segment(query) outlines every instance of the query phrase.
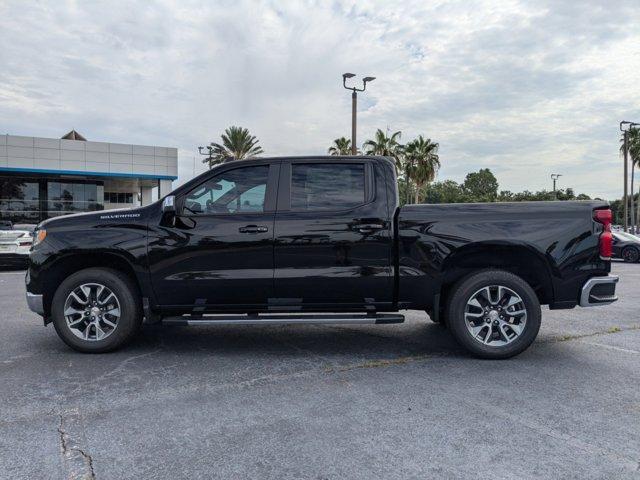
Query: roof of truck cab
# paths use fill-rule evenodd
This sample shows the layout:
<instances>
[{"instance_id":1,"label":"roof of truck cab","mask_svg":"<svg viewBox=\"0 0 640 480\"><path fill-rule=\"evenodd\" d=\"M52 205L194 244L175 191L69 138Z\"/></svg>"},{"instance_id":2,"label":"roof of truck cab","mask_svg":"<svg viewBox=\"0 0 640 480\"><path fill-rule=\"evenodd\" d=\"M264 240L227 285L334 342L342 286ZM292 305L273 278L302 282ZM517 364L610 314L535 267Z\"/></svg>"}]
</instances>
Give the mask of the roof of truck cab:
<instances>
[{"instance_id":1,"label":"roof of truck cab","mask_svg":"<svg viewBox=\"0 0 640 480\"><path fill-rule=\"evenodd\" d=\"M332 155L303 155L299 156L287 156L257 157L240 160L234 160L221 163L189 180L175 189L182 191L189 187L200 182L204 176L211 172L220 168L237 164L240 166L244 165L248 166L265 164L283 161L288 161L311 160L315 161L322 160L335 162L338 161L352 161L373 160L379 162L386 162L393 166L395 165L393 158L384 156L366 155L330 156Z\"/></svg>"},{"instance_id":2,"label":"roof of truck cab","mask_svg":"<svg viewBox=\"0 0 640 480\"><path fill-rule=\"evenodd\" d=\"M369 159L388 162L394 162L393 158L391 157L372 155L314 155L302 155L298 156L284 156L262 157L257 157L249 159L230 161L219 165L223 165L235 162L247 162L251 161L260 162L287 161L296 160L294 161L303 160L327 160L336 161L343 160L347 161L356 160Z\"/></svg>"}]
</instances>

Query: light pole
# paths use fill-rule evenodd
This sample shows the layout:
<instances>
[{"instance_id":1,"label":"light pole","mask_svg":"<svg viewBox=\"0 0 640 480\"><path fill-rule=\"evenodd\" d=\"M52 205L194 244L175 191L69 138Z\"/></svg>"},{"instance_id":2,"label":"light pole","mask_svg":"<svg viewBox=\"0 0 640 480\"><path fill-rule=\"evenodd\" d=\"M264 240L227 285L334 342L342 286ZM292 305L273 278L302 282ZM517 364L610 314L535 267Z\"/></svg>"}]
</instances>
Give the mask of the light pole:
<instances>
[{"instance_id":1,"label":"light pole","mask_svg":"<svg viewBox=\"0 0 640 480\"><path fill-rule=\"evenodd\" d=\"M375 77L363 77L363 88L347 87L346 83L347 79L355 77L355 74L351 73L345 73L342 75L343 79L343 86L345 89L352 90L352 125L351 152L353 156L357 154L356 138L357 124L357 92L362 92L366 90L367 81L368 82L375 80Z\"/></svg>"},{"instance_id":2,"label":"light pole","mask_svg":"<svg viewBox=\"0 0 640 480\"><path fill-rule=\"evenodd\" d=\"M211 168L211 161L213 157L213 148L210 144L205 147L199 146L198 149L200 155L206 156L208 161L209 161L209 168ZM209 151L206 153L202 153L205 148Z\"/></svg>"},{"instance_id":3,"label":"light pole","mask_svg":"<svg viewBox=\"0 0 640 480\"><path fill-rule=\"evenodd\" d=\"M561 174L551 174L551 177L553 181L553 191L555 194L556 190L556 183L559 177L563 175Z\"/></svg>"}]
</instances>

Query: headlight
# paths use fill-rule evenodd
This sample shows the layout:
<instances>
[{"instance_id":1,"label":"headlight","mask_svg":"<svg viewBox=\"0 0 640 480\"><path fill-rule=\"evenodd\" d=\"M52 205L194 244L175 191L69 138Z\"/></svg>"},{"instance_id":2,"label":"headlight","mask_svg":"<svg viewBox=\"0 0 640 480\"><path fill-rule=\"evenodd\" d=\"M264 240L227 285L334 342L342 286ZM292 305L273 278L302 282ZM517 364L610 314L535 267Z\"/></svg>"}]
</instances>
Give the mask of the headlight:
<instances>
[{"instance_id":1,"label":"headlight","mask_svg":"<svg viewBox=\"0 0 640 480\"><path fill-rule=\"evenodd\" d=\"M45 239L47 234L46 229L39 229L41 230L36 230L34 233L33 245L34 247L39 244Z\"/></svg>"}]
</instances>

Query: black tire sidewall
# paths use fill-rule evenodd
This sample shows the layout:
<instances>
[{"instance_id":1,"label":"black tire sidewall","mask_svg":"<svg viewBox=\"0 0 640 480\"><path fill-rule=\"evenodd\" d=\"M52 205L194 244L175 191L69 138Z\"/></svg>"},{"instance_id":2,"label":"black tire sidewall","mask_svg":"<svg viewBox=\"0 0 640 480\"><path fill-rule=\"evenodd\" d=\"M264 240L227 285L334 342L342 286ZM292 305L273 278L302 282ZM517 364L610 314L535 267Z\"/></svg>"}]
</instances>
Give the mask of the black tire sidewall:
<instances>
[{"instance_id":1,"label":"black tire sidewall","mask_svg":"<svg viewBox=\"0 0 640 480\"><path fill-rule=\"evenodd\" d=\"M486 270L471 275L462 280L455 285L448 303L447 313L447 323L450 330L458 342L476 356L491 359L505 359L516 355L528 348L535 339L539 331L541 320L541 310L539 301L533 289L520 277L512 273L500 270ZM482 344L473 338L467 328L464 313L468 301L473 294L483 287L498 284L514 290L522 299L527 310L527 322L523 333L514 341L506 345L493 347Z\"/></svg>"},{"instance_id":2,"label":"black tire sidewall","mask_svg":"<svg viewBox=\"0 0 640 480\"><path fill-rule=\"evenodd\" d=\"M54 327L58 335L67 345L76 350L87 353L101 353L115 350L131 340L140 327L142 317L139 299L136 293L135 287L128 277L114 270L99 268L93 268L80 271L73 274L63 281L58 288L53 298L51 309ZM68 328L64 315L64 304L69 293L82 284L94 282L102 284L111 289L118 299L120 305L121 315L116 328L107 338L97 341L85 341L75 336Z\"/></svg>"},{"instance_id":3,"label":"black tire sidewall","mask_svg":"<svg viewBox=\"0 0 640 480\"><path fill-rule=\"evenodd\" d=\"M640 250L634 247L625 247L622 252L622 257L625 262L632 263L638 262L640 259ZM628 251L635 253L635 259L630 259L628 261L625 255L625 252L629 252Z\"/></svg>"}]
</instances>

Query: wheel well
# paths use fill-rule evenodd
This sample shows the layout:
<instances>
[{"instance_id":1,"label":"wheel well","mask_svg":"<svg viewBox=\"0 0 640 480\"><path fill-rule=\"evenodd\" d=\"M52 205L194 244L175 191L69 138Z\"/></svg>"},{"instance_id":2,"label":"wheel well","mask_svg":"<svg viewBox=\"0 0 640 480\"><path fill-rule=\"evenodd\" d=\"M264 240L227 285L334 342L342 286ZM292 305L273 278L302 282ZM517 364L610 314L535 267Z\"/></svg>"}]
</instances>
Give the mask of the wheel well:
<instances>
[{"instance_id":1,"label":"wheel well","mask_svg":"<svg viewBox=\"0 0 640 480\"><path fill-rule=\"evenodd\" d=\"M45 318L49 317L53 298L58 287L64 280L74 273L89 268L106 268L120 272L128 276L140 294L140 286L133 268L129 262L117 254L109 253L105 253L91 254L87 253L85 254L76 254L65 257L58 260L49 268L49 273L43 287L43 300L44 304Z\"/></svg>"},{"instance_id":2,"label":"wheel well","mask_svg":"<svg viewBox=\"0 0 640 480\"><path fill-rule=\"evenodd\" d=\"M444 306L449 292L452 286L461 279L476 271L492 268L508 271L520 277L530 285L536 294L541 304L549 304L553 302L553 289L551 277L546 262L533 252L525 247L497 245L483 245L461 249L447 259L443 265L443 271L446 272L441 291L440 305Z\"/></svg>"}]
</instances>

